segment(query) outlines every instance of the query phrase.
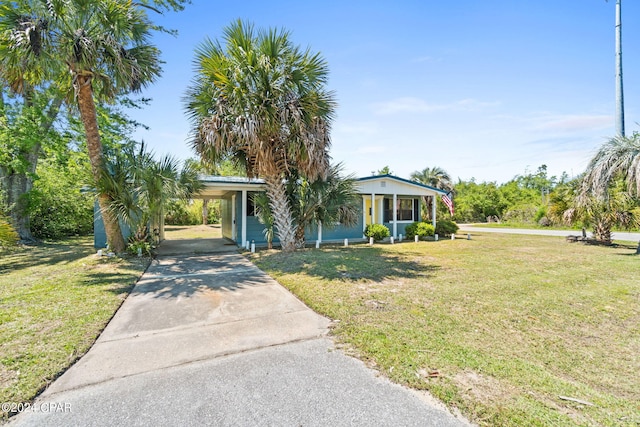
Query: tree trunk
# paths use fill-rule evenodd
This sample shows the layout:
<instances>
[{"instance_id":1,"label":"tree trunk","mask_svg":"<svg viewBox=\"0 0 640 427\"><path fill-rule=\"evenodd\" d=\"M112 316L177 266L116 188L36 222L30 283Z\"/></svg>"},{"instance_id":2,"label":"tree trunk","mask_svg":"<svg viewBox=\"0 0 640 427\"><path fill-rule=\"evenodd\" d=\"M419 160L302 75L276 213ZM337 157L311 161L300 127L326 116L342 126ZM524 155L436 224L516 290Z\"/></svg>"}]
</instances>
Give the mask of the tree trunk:
<instances>
[{"instance_id":1,"label":"tree trunk","mask_svg":"<svg viewBox=\"0 0 640 427\"><path fill-rule=\"evenodd\" d=\"M30 229L30 218L28 208L28 194L33 186L33 181L32 177L36 171L41 148L41 143L36 143L27 152L23 154L27 164L27 171L17 171L7 167L0 167L0 187L6 188L6 202L9 208L10 217L14 227L19 236L21 243L33 243L36 239L34 238ZM62 97L55 97L49 106L45 119L39 124L40 135L46 135L52 126L57 116L62 103ZM32 89L26 89L24 95L25 107L32 107L34 94ZM0 92L0 107L4 106L4 98Z\"/></svg>"},{"instance_id":2,"label":"tree trunk","mask_svg":"<svg viewBox=\"0 0 640 427\"><path fill-rule=\"evenodd\" d=\"M604 221L597 221L594 227L594 235L597 240L607 243L611 243L611 225Z\"/></svg>"},{"instance_id":3,"label":"tree trunk","mask_svg":"<svg viewBox=\"0 0 640 427\"><path fill-rule=\"evenodd\" d=\"M29 175L24 173L11 173L5 168L0 168L0 178L2 183L2 187L6 189L6 202L9 208L9 213L12 224L19 236L21 243L33 243L35 240L32 235L30 228L30 219L28 213L28 206L27 193L32 189L32 181Z\"/></svg>"},{"instance_id":4,"label":"tree trunk","mask_svg":"<svg viewBox=\"0 0 640 427\"><path fill-rule=\"evenodd\" d=\"M202 223L203 225L207 225L208 221L208 205L209 199L205 199L207 198L203 199L202 218Z\"/></svg>"},{"instance_id":5,"label":"tree trunk","mask_svg":"<svg viewBox=\"0 0 640 427\"><path fill-rule=\"evenodd\" d=\"M93 177L96 182L100 180L104 164L103 151L97 121L97 117L91 83L91 76L87 75L76 75L76 81L78 105L86 136L88 151ZM111 197L106 194L98 194L98 200L105 228L108 245L115 253L120 253L124 252L126 246L117 217L113 213L110 208L112 201Z\"/></svg>"},{"instance_id":6,"label":"tree trunk","mask_svg":"<svg viewBox=\"0 0 640 427\"><path fill-rule=\"evenodd\" d=\"M296 228L295 235L295 244L296 248L300 249L305 247L305 227L303 226L298 225Z\"/></svg>"},{"instance_id":7,"label":"tree trunk","mask_svg":"<svg viewBox=\"0 0 640 427\"><path fill-rule=\"evenodd\" d=\"M277 176L265 177L266 190L269 200L269 204L273 213L275 226L277 235L280 241L281 247L284 252L290 252L295 251L296 247L295 230L291 210L286 193L286 189L281 177Z\"/></svg>"}]
</instances>

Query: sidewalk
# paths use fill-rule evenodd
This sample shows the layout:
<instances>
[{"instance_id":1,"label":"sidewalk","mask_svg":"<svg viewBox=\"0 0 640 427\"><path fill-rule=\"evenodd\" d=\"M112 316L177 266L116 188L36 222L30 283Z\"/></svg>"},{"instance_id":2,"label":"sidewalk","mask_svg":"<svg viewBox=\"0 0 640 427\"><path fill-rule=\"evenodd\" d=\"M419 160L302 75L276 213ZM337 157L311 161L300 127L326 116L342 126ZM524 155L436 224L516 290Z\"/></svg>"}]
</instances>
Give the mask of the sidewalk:
<instances>
[{"instance_id":1,"label":"sidewalk","mask_svg":"<svg viewBox=\"0 0 640 427\"><path fill-rule=\"evenodd\" d=\"M37 411L24 412L9 423L16 426L127 425L392 425L450 426L468 425L425 400L426 396L391 383L366 367L363 363L336 350L327 335L329 320L315 313L242 256L235 253L161 257L152 264L89 352L45 391L33 405Z\"/></svg>"}]
</instances>

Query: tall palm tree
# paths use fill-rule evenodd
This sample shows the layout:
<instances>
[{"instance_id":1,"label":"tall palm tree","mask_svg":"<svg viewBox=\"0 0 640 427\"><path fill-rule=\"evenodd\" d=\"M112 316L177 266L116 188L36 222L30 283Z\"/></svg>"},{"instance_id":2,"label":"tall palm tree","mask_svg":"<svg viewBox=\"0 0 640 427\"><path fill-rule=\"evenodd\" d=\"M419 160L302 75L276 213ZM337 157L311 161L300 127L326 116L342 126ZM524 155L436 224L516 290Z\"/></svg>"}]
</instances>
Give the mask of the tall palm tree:
<instances>
[{"instance_id":1,"label":"tall palm tree","mask_svg":"<svg viewBox=\"0 0 640 427\"><path fill-rule=\"evenodd\" d=\"M411 180L443 190L448 191L452 191L453 187L450 175L442 168L436 166L431 168L427 167L420 171L413 172L410 176Z\"/></svg>"},{"instance_id":2,"label":"tall palm tree","mask_svg":"<svg viewBox=\"0 0 640 427\"><path fill-rule=\"evenodd\" d=\"M145 13L153 2L145 1L137 3L114 0L19 0L12 2L4 2L2 6L2 22L0 28L3 32L2 53L16 60L10 69L18 69L20 65L28 64L22 69L33 71L26 73L9 75L10 82L14 86L28 80L34 83L53 81L68 92L67 102L77 106L84 126L93 177L97 182L100 178L104 167L103 149L96 114L96 100L112 100L123 92L137 91L154 80L160 73L159 50L149 43L151 32L155 28ZM107 194L98 194L98 200L103 216L109 246L118 253L124 251L125 245L117 219L110 214L109 206L111 201ZM173 3L182 3L175 0L162 0L154 3L167 7L173 7ZM29 64L39 64L31 68Z\"/></svg>"},{"instance_id":3,"label":"tall palm tree","mask_svg":"<svg viewBox=\"0 0 640 427\"><path fill-rule=\"evenodd\" d=\"M450 175L442 168L435 166L431 168L427 167L420 171L414 171L410 176L411 180L436 188L449 192L453 191L453 184ZM424 207L426 211L426 217L430 218L432 210L432 198L424 197Z\"/></svg>"},{"instance_id":4,"label":"tall palm tree","mask_svg":"<svg viewBox=\"0 0 640 427\"><path fill-rule=\"evenodd\" d=\"M329 167L330 127L336 105L333 94L325 90L328 74L327 63L320 55L294 45L287 31L274 29L256 31L253 26L239 20L224 29L223 43L206 40L197 48L195 62L196 76L185 98L186 108L193 125L192 145L205 162L214 163L225 158L232 158L244 165L248 176L259 176L264 178L278 236L284 251L295 250L295 226L285 187L286 177L294 171L311 180L325 177Z\"/></svg>"}]
</instances>

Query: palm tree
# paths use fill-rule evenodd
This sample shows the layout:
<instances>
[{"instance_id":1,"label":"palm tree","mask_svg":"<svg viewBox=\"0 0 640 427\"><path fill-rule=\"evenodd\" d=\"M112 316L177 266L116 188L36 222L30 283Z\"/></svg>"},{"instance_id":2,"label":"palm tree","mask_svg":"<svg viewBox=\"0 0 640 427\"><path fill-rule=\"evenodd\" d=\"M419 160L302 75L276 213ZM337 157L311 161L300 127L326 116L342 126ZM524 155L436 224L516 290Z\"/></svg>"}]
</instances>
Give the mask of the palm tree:
<instances>
[{"instance_id":1,"label":"palm tree","mask_svg":"<svg viewBox=\"0 0 640 427\"><path fill-rule=\"evenodd\" d=\"M612 183L618 178L623 178L627 185L627 191L636 197L640 196L640 133L634 132L631 137L616 136L605 143L594 156L588 165L583 179L582 194L593 194L600 198L605 198Z\"/></svg>"},{"instance_id":2,"label":"palm tree","mask_svg":"<svg viewBox=\"0 0 640 427\"><path fill-rule=\"evenodd\" d=\"M178 160L170 156L163 156L160 160L156 160L154 154L146 150L143 143L137 152L130 148L126 148L106 158L106 164L98 184L98 194L106 194L110 199L109 211L111 215L126 222L133 230L138 238L153 238L157 244L163 237L163 226L164 208L170 200L188 200L204 186L198 179L197 170L192 162L185 162L180 170ZM149 230L153 230L152 236Z\"/></svg>"},{"instance_id":3,"label":"palm tree","mask_svg":"<svg viewBox=\"0 0 640 427\"><path fill-rule=\"evenodd\" d=\"M620 188L611 190L611 195L605 199L591 196L578 198L574 205L565 211L563 219L568 225L579 221L588 226L592 227L595 238L602 242L611 243L611 231L616 225L627 229L640 226L640 217L636 214L635 204L627 192L623 191Z\"/></svg>"},{"instance_id":4,"label":"palm tree","mask_svg":"<svg viewBox=\"0 0 640 427\"><path fill-rule=\"evenodd\" d=\"M253 195L253 201L255 208L255 212L259 222L265 226L263 233L267 242L268 249L272 249L272 245L274 234L274 218L269 205L269 200L267 196L264 192L258 192Z\"/></svg>"},{"instance_id":5,"label":"palm tree","mask_svg":"<svg viewBox=\"0 0 640 427\"><path fill-rule=\"evenodd\" d=\"M273 213L278 236L284 251L295 250L295 226L285 187L288 175L294 171L312 181L325 177L329 166L330 127L336 104L332 93L325 90L328 73L327 63L319 54L294 46L287 31L273 29L256 31L253 26L239 20L224 29L223 44L207 40L197 48L195 61L196 77L185 97L186 108L193 124L192 145L205 162L214 164L221 159L230 158L244 165L248 176L259 176L265 179L266 190Z\"/></svg>"},{"instance_id":6,"label":"palm tree","mask_svg":"<svg viewBox=\"0 0 640 427\"><path fill-rule=\"evenodd\" d=\"M332 228L336 223L349 227L357 224L361 199L355 186L355 180L353 176L342 177L343 164L331 165L327 178L311 182L305 178L290 179L287 185L287 191L292 206L293 214L296 224L296 246L300 248L305 245L305 229L322 223L325 228Z\"/></svg>"},{"instance_id":7,"label":"palm tree","mask_svg":"<svg viewBox=\"0 0 640 427\"><path fill-rule=\"evenodd\" d=\"M452 191L453 186L450 175L443 169L437 166L432 168L427 167L420 171L415 171L410 175L410 179L417 182L436 188L447 191Z\"/></svg>"},{"instance_id":8,"label":"palm tree","mask_svg":"<svg viewBox=\"0 0 640 427\"><path fill-rule=\"evenodd\" d=\"M610 232L611 226L619 224L625 226L633 219L629 207L629 200L633 197L637 199L640 195L640 133L635 132L629 137L619 135L607 141L593 157L588 165L582 181L578 199L578 205L587 208L594 206L606 213L611 213L612 218L602 222L605 224L604 232L599 233L606 237ZM621 188L620 184L627 187L625 189Z\"/></svg>"},{"instance_id":9,"label":"palm tree","mask_svg":"<svg viewBox=\"0 0 640 427\"><path fill-rule=\"evenodd\" d=\"M415 171L410 175L410 179L417 182L439 189L449 192L453 192L453 184L450 175L442 168L435 166L431 168L427 167L420 171ZM431 204L433 199L424 197L424 205L427 217L431 216L432 209Z\"/></svg>"},{"instance_id":10,"label":"palm tree","mask_svg":"<svg viewBox=\"0 0 640 427\"><path fill-rule=\"evenodd\" d=\"M93 177L97 182L101 177L104 166L103 150L96 115L96 99L110 101L123 92L137 91L154 80L160 73L159 50L148 42L152 29L156 29L148 18L146 11L152 2L133 3L116 0L23 0L3 3L2 10L2 53L15 60L11 65L10 70L21 68L31 72L9 74L8 78L13 87L25 81L36 83L52 80L69 94L67 102L77 105L84 127ZM102 212L109 244L114 251L123 252L125 245L117 219L111 215L109 208L111 200L107 194L99 194L98 200ZM179 8L181 2L174 0L161 0L154 3L167 8Z\"/></svg>"}]
</instances>

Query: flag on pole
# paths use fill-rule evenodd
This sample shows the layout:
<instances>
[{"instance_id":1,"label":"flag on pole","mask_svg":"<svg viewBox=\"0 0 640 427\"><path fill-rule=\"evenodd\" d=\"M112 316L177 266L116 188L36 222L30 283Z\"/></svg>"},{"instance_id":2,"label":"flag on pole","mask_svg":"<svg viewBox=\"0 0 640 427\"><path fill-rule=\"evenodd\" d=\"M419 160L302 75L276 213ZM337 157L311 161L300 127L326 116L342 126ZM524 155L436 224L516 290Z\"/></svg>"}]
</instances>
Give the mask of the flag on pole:
<instances>
[{"instance_id":1,"label":"flag on pole","mask_svg":"<svg viewBox=\"0 0 640 427\"><path fill-rule=\"evenodd\" d=\"M451 215L452 217L454 214L454 206L453 201L450 196L451 193L449 193L442 195L441 198L443 202L448 208Z\"/></svg>"}]
</instances>

